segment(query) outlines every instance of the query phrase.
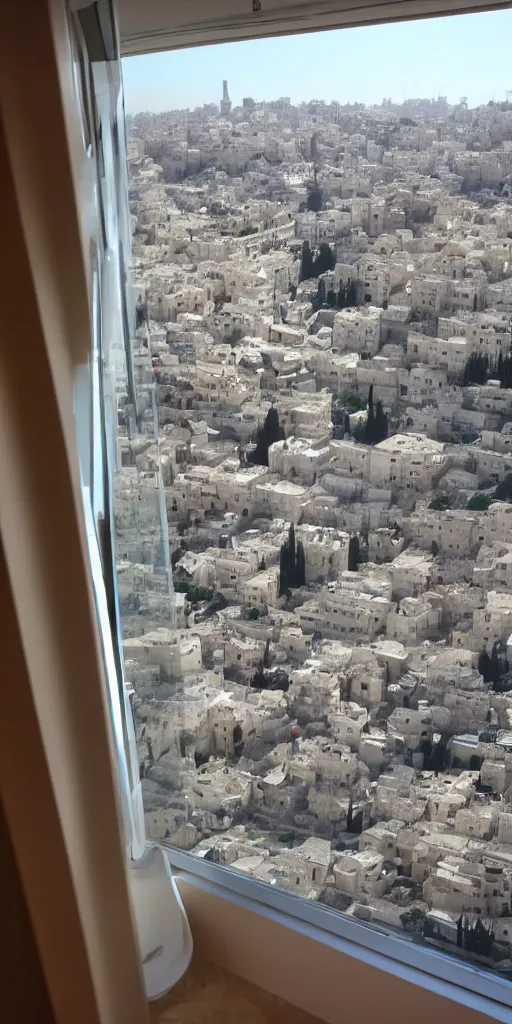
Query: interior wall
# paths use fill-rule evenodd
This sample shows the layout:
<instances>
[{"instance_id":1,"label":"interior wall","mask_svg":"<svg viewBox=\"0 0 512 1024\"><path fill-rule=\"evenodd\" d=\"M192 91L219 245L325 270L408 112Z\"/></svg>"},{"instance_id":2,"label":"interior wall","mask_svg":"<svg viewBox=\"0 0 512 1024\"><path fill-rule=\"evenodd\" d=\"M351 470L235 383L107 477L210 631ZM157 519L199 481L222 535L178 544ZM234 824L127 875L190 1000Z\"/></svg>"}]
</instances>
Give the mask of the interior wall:
<instances>
[{"instance_id":1,"label":"interior wall","mask_svg":"<svg viewBox=\"0 0 512 1024\"><path fill-rule=\"evenodd\" d=\"M0 983L2 1016L5 1021L32 1021L38 1024L55 1024L55 1019L47 990L19 873L2 804L0 800L0 876L2 880L2 912L0 916Z\"/></svg>"},{"instance_id":2,"label":"interior wall","mask_svg":"<svg viewBox=\"0 0 512 1024\"><path fill-rule=\"evenodd\" d=\"M416 1024L428 1024L449 1019L451 1024L491 1024L492 1018L346 955L326 945L179 879L179 887L192 930L196 955L219 965L245 978L330 1024L340 1024L340 1019L349 1022L376 1020L381 1024L394 1024L398 1021L412 1021Z\"/></svg>"}]
</instances>

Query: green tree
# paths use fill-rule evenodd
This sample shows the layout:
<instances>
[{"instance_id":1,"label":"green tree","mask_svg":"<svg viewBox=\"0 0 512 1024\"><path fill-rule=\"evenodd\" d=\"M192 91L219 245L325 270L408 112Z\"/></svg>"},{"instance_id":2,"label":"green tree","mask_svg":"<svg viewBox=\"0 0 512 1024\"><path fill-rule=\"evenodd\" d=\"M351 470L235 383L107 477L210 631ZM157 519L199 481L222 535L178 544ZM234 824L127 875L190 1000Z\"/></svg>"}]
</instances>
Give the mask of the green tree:
<instances>
[{"instance_id":1,"label":"green tree","mask_svg":"<svg viewBox=\"0 0 512 1024\"><path fill-rule=\"evenodd\" d=\"M140 298L136 305L136 329L140 328L146 322L147 318L147 308Z\"/></svg>"},{"instance_id":2,"label":"green tree","mask_svg":"<svg viewBox=\"0 0 512 1024\"><path fill-rule=\"evenodd\" d=\"M357 286L356 282L349 279L346 290L346 295L345 308L349 308L357 306Z\"/></svg>"},{"instance_id":3,"label":"green tree","mask_svg":"<svg viewBox=\"0 0 512 1024\"><path fill-rule=\"evenodd\" d=\"M188 586L187 595L188 599L193 603L212 600L213 595L213 591L209 588L204 587L197 584L192 584Z\"/></svg>"},{"instance_id":4,"label":"green tree","mask_svg":"<svg viewBox=\"0 0 512 1024\"><path fill-rule=\"evenodd\" d=\"M478 671L483 676L484 682L488 683L493 682L493 667L491 659L485 647L479 655L478 666Z\"/></svg>"},{"instance_id":5,"label":"green tree","mask_svg":"<svg viewBox=\"0 0 512 1024\"><path fill-rule=\"evenodd\" d=\"M447 495L441 494L434 497L432 501L429 504L428 508L433 510L440 511L445 511L451 508L451 499Z\"/></svg>"},{"instance_id":6,"label":"green tree","mask_svg":"<svg viewBox=\"0 0 512 1024\"><path fill-rule=\"evenodd\" d=\"M260 614L258 607L254 606L250 606L247 610L246 614L248 619L253 621L258 619Z\"/></svg>"},{"instance_id":7,"label":"green tree","mask_svg":"<svg viewBox=\"0 0 512 1024\"><path fill-rule=\"evenodd\" d=\"M270 641L271 640L267 639L263 659L263 668L268 670L271 666L270 645Z\"/></svg>"},{"instance_id":8,"label":"green tree","mask_svg":"<svg viewBox=\"0 0 512 1024\"><path fill-rule=\"evenodd\" d=\"M309 191L306 202L307 211L318 212L322 209L323 203L323 195L321 190L316 183L315 186Z\"/></svg>"},{"instance_id":9,"label":"green tree","mask_svg":"<svg viewBox=\"0 0 512 1024\"><path fill-rule=\"evenodd\" d=\"M494 500L512 502L512 473L506 476L497 486L494 493Z\"/></svg>"},{"instance_id":10,"label":"green tree","mask_svg":"<svg viewBox=\"0 0 512 1024\"><path fill-rule=\"evenodd\" d=\"M250 681L250 686L257 689L266 689L266 681L265 676L263 670L263 665L260 665L252 677Z\"/></svg>"},{"instance_id":11,"label":"green tree","mask_svg":"<svg viewBox=\"0 0 512 1024\"><path fill-rule=\"evenodd\" d=\"M375 425L375 416L373 404L368 405L367 419L364 428L364 440L366 444L371 445L375 442L376 438Z\"/></svg>"},{"instance_id":12,"label":"green tree","mask_svg":"<svg viewBox=\"0 0 512 1024\"><path fill-rule=\"evenodd\" d=\"M299 279L299 283L310 279L315 276L313 260L309 242L306 239L303 243Z\"/></svg>"},{"instance_id":13,"label":"green tree","mask_svg":"<svg viewBox=\"0 0 512 1024\"><path fill-rule=\"evenodd\" d=\"M297 541L296 560L296 586L301 587L306 585L306 568L305 553L302 541Z\"/></svg>"},{"instance_id":14,"label":"green tree","mask_svg":"<svg viewBox=\"0 0 512 1024\"><path fill-rule=\"evenodd\" d=\"M494 499L492 496L483 492L476 492L471 496L466 505L467 510L483 511L487 510Z\"/></svg>"},{"instance_id":15,"label":"green tree","mask_svg":"<svg viewBox=\"0 0 512 1024\"><path fill-rule=\"evenodd\" d=\"M350 795L347 813L346 829L348 833L352 830L353 815L353 803L352 798Z\"/></svg>"},{"instance_id":16,"label":"green tree","mask_svg":"<svg viewBox=\"0 0 512 1024\"><path fill-rule=\"evenodd\" d=\"M280 551L280 571L279 594L282 595L293 588L304 586L306 581L305 573L306 565L304 548L301 541L296 542L294 523L290 523L287 539L282 543Z\"/></svg>"},{"instance_id":17,"label":"green tree","mask_svg":"<svg viewBox=\"0 0 512 1024\"><path fill-rule=\"evenodd\" d=\"M361 561L360 546L359 538L357 534L350 536L348 552L348 570L351 571L356 572Z\"/></svg>"},{"instance_id":18,"label":"green tree","mask_svg":"<svg viewBox=\"0 0 512 1024\"><path fill-rule=\"evenodd\" d=\"M338 401L351 413L364 410L367 404L364 399L361 398L356 394L344 392L338 396Z\"/></svg>"},{"instance_id":19,"label":"green tree","mask_svg":"<svg viewBox=\"0 0 512 1024\"><path fill-rule=\"evenodd\" d=\"M334 269L335 261L333 251L328 243L321 243L320 245L318 254L313 265L313 273L315 277Z\"/></svg>"},{"instance_id":20,"label":"green tree","mask_svg":"<svg viewBox=\"0 0 512 1024\"><path fill-rule=\"evenodd\" d=\"M498 683L502 670L500 655L500 648L499 641L495 641L492 648L491 655L491 677L493 684Z\"/></svg>"},{"instance_id":21,"label":"green tree","mask_svg":"<svg viewBox=\"0 0 512 1024\"><path fill-rule=\"evenodd\" d=\"M481 918L477 918L474 922L470 921L463 913L457 924L457 944L467 951L487 958L491 955L491 951L495 940L495 934L491 922L485 925Z\"/></svg>"},{"instance_id":22,"label":"green tree","mask_svg":"<svg viewBox=\"0 0 512 1024\"><path fill-rule=\"evenodd\" d=\"M258 465L268 466L268 452L270 445L279 440L283 440L285 436L284 430L280 425L277 409L273 406L267 412L263 426L258 430L256 440L256 448L248 454L247 458L248 462Z\"/></svg>"},{"instance_id":23,"label":"green tree","mask_svg":"<svg viewBox=\"0 0 512 1024\"><path fill-rule=\"evenodd\" d=\"M383 409L382 402L378 400L376 406L374 424L374 443L378 443L384 440L388 437L388 419Z\"/></svg>"},{"instance_id":24,"label":"green tree","mask_svg":"<svg viewBox=\"0 0 512 1024\"><path fill-rule=\"evenodd\" d=\"M400 914L400 921L404 930L412 934L422 935L424 929L426 918L426 912L419 908L414 907L407 910Z\"/></svg>"},{"instance_id":25,"label":"green tree","mask_svg":"<svg viewBox=\"0 0 512 1024\"><path fill-rule=\"evenodd\" d=\"M500 387L503 389L508 389L512 388L512 356L510 353L504 357L500 352L496 370L496 376L500 381Z\"/></svg>"},{"instance_id":26,"label":"green tree","mask_svg":"<svg viewBox=\"0 0 512 1024\"><path fill-rule=\"evenodd\" d=\"M287 593L291 589L292 583L290 576L290 558L288 546L288 542L285 540L282 544L280 550L280 564L279 587L279 595L281 596Z\"/></svg>"},{"instance_id":27,"label":"green tree","mask_svg":"<svg viewBox=\"0 0 512 1024\"><path fill-rule=\"evenodd\" d=\"M463 386L482 385L486 383L490 375L491 368L488 356L482 353L472 353L469 357L465 365L463 373Z\"/></svg>"}]
</instances>

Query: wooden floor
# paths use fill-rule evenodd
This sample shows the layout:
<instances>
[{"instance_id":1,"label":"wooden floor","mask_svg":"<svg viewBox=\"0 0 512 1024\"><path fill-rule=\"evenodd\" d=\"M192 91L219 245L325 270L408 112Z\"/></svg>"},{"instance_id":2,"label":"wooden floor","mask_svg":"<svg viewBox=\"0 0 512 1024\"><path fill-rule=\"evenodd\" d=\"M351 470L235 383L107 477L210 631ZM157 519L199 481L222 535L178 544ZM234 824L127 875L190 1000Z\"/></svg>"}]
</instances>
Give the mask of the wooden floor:
<instances>
[{"instance_id":1,"label":"wooden floor","mask_svg":"<svg viewBox=\"0 0 512 1024\"><path fill-rule=\"evenodd\" d=\"M250 983L215 966L194 961L184 977L169 994L150 1004L150 1014L151 1024L319 1024L317 1019Z\"/></svg>"}]
</instances>

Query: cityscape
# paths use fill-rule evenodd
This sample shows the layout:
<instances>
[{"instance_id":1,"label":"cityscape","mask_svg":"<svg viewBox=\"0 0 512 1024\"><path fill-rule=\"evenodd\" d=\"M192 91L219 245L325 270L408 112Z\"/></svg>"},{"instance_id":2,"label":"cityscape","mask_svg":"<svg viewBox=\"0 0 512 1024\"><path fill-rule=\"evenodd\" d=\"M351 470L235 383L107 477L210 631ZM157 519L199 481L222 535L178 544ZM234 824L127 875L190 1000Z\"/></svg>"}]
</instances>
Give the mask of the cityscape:
<instances>
[{"instance_id":1,"label":"cityscape","mask_svg":"<svg viewBox=\"0 0 512 1024\"><path fill-rule=\"evenodd\" d=\"M357 103L231 101L228 81L222 82L217 103L190 110L129 115L127 149L136 317L130 359L137 408L120 393L114 512L125 669L134 717L148 837L367 922L505 974L512 970L512 93L477 108L442 97L368 106Z\"/></svg>"}]
</instances>

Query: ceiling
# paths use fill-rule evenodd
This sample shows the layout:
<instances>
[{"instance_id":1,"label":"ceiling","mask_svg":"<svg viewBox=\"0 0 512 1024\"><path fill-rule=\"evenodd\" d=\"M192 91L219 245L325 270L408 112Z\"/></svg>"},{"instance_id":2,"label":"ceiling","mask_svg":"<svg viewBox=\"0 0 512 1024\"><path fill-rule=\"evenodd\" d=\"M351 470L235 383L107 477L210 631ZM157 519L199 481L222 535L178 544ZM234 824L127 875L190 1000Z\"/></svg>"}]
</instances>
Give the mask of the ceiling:
<instances>
[{"instance_id":1,"label":"ceiling","mask_svg":"<svg viewBox=\"0 0 512 1024\"><path fill-rule=\"evenodd\" d=\"M483 0L315 0L309 3L301 3L296 0L186 0L182 4L172 0L116 0L121 40L121 48L123 56L215 43L259 37L329 29L399 20L512 7L510 0L487 2Z\"/></svg>"}]
</instances>

